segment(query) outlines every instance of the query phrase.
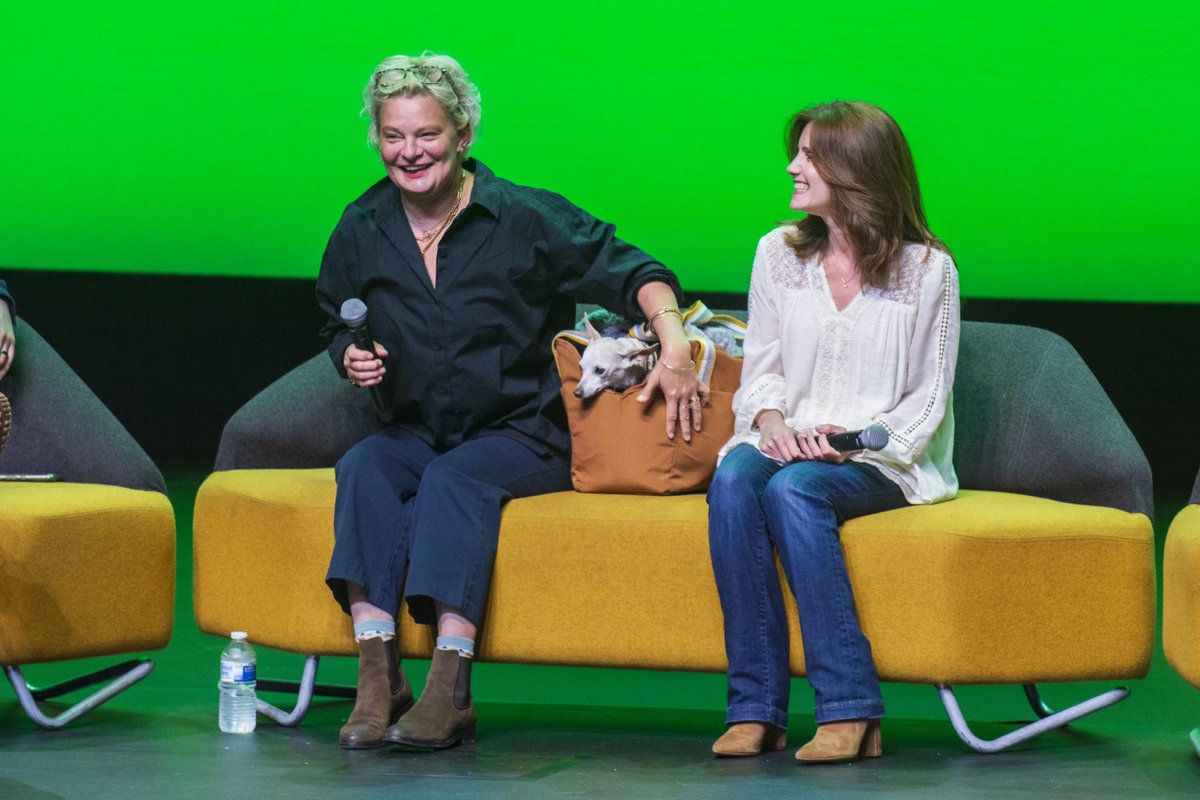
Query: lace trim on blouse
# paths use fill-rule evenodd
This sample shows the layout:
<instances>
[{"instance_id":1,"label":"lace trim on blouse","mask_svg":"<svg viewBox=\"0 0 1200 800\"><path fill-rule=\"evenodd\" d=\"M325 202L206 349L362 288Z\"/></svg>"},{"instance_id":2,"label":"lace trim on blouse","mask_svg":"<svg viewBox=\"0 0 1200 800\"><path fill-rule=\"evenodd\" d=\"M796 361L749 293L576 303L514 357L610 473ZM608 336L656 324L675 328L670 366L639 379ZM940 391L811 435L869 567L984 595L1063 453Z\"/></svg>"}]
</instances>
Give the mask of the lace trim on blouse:
<instances>
[{"instance_id":1,"label":"lace trim on blouse","mask_svg":"<svg viewBox=\"0 0 1200 800\"><path fill-rule=\"evenodd\" d=\"M823 417L830 418L849 401L850 381L854 373L853 328L866 305L856 302L822 320L813 379L813 401ZM942 270L945 282L950 283L951 261L946 253L920 244L909 244L904 247L899 264L886 288L866 287L865 294L912 308L918 306L924 281L933 268ZM828 289L822 260L816 257L800 260L780 234L768 240L764 255L771 281L778 287L791 290L813 291L827 297ZM942 379L949 328L953 317L948 306L955 300L948 291L944 296L938 336L936 379L922 413L899 431L884 423L891 437L907 449L915 445L914 435L927 420L936 407L943 390ZM747 401L762 394L768 387L760 386L747 396Z\"/></svg>"},{"instance_id":2,"label":"lace trim on blouse","mask_svg":"<svg viewBox=\"0 0 1200 800\"><path fill-rule=\"evenodd\" d=\"M893 439L909 448L915 447L915 434L926 422L939 404L940 399L947 389L944 385L945 365L947 354L947 343L950 332L951 321L955 318L952 307L956 300L954 293L948 291L943 293L942 304L938 318L936 365L934 369L934 381L922 412L899 432L886 423L882 423ZM947 254L936 251L922 264L925 268L920 271L920 280L915 282L915 289L909 289L919 295L921 282L932 269L940 268L943 274L942 278L944 285L950 285L953 279L951 272L951 260Z\"/></svg>"}]
</instances>

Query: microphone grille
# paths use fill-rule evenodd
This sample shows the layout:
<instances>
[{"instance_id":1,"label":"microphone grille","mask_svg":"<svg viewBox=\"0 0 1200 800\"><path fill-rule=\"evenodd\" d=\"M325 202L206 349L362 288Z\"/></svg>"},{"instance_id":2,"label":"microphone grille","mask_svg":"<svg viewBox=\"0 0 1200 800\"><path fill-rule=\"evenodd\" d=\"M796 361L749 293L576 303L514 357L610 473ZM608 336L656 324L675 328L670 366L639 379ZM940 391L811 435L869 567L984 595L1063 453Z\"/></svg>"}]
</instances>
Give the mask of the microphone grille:
<instances>
[{"instance_id":1,"label":"microphone grille","mask_svg":"<svg viewBox=\"0 0 1200 800\"><path fill-rule=\"evenodd\" d=\"M864 449L877 450L883 449L887 444L889 440L889 435L886 429L881 425L877 424L873 424L862 430L859 440Z\"/></svg>"},{"instance_id":2,"label":"microphone grille","mask_svg":"<svg viewBox=\"0 0 1200 800\"><path fill-rule=\"evenodd\" d=\"M340 309L340 317L345 324L351 327L357 327L367 320L367 307L363 301L357 298L350 298L343 302Z\"/></svg>"}]
</instances>

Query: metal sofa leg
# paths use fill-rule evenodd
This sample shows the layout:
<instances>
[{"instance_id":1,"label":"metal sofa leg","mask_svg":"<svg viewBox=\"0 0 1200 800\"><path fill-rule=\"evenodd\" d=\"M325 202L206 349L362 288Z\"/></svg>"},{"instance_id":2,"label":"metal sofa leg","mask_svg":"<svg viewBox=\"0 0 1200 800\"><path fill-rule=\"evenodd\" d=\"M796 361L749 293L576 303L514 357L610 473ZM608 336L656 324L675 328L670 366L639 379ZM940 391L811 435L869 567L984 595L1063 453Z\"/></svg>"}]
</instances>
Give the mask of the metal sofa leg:
<instances>
[{"instance_id":1,"label":"metal sofa leg","mask_svg":"<svg viewBox=\"0 0 1200 800\"><path fill-rule=\"evenodd\" d=\"M142 679L152 671L154 666L150 659L133 659L46 688L36 689L26 682L19 666L5 666L4 670L13 687L23 711L36 724L45 729L58 729L97 707ZM85 698L57 716L52 717L42 712L36 703L79 689L94 685L108 680L104 687Z\"/></svg>"},{"instance_id":2,"label":"metal sofa leg","mask_svg":"<svg viewBox=\"0 0 1200 800\"><path fill-rule=\"evenodd\" d=\"M1043 700L1036 684L1024 684L1023 687L1026 697L1032 709L1038 717L1043 719L1053 715L1055 712Z\"/></svg>"},{"instance_id":3,"label":"metal sofa leg","mask_svg":"<svg viewBox=\"0 0 1200 800\"><path fill-rule=\"evenodd\" d=\"M356 695L355 687L316 684L316 675L319 663L319 656L310 655L306 656L300 682L268 680L258 680L257 685L258 692L265 691L292 693L298 695L293 711L287 712L259 698L256 702L257 712L286 727L294 727L300 724L308 712L314 695L354 699Z\"/></svg>"},{"instance_id":4,"label":"metal sofa leg","mask_svg":"<svg viewBox=\"0 0 1200 800\"><path fill-rule=\"evenodd\" d=\"M1029 683L1026 687L1026 695L1040 719L1023 726L993 740L980 739L970 730L951 687L947 685L936 686L955 730L960 739L971 749L981 753L995 753L1048 731L1062 727L1082 717L1119 702L1130 694L1124 686L1113 689L1058 712L1053 712L1042 702L1035 685Z\"/></svg>"}]
</instances>

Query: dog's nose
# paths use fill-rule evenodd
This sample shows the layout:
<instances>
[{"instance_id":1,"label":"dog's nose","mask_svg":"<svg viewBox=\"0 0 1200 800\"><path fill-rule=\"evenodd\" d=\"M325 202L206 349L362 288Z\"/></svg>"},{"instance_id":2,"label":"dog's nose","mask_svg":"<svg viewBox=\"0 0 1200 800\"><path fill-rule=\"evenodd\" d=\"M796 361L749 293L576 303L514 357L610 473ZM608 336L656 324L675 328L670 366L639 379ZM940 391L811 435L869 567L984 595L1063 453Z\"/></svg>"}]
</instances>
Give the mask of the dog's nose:
<instances>
[{"instance_id":1,"label":"dog's nose","mask_svg":"<svg viewBox=\"0 0 1200 800\"><path fill-rule=\"evenodd\" d=\"M577 385L575 389L573 390L573 394L577 397L582 397L583 395L581 386Z\"/></svg>"}]
</instances>

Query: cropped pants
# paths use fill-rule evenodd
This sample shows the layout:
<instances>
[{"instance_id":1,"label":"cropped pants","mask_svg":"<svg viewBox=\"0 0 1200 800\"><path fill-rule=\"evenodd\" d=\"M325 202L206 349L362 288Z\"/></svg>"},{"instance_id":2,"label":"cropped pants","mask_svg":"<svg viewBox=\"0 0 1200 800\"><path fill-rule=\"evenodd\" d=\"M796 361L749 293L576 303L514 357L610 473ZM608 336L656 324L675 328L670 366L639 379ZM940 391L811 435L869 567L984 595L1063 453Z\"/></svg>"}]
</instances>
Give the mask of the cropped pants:
<instances>
[{"instance_id":1,"label":"cropped pants","mask_svg":"<svg viewBox=\"0 0 1200 800\"><path fill-rule=\"evenodd\" d=\"M774 556L776 550L798 607L807 675L815 695L814 717L817 723L884 716L883 704L869 642L860 628L838 529L846 519L907 505L901 489L874 467L853 462L796 461L782 466L748 444L734 448L721 463L708 492L710 550L723 614L728 670L728 722L761 721L786 729L790 682L788 625Z\"/></svg>"},{"instance_id":2,"label":"cropped pants","mask_svg":"<svg viewBox=\"0 0 1200 800\"><path fill-rule=\"evenodd\" d=\"M435 601L454 608L477 626L483 614L497 548L501 508L507 499L571 489L569 458L526 443L516 434L485 434L441 453L404 428L389 427L357 443L335 466L337 487L334 516L335 545L326 580L339 603L349 613L346 581L361 585L370 604L396 614L402 597L407 598L411 615L421 624L435 623Z\"/></svg>"}]
</instances>

